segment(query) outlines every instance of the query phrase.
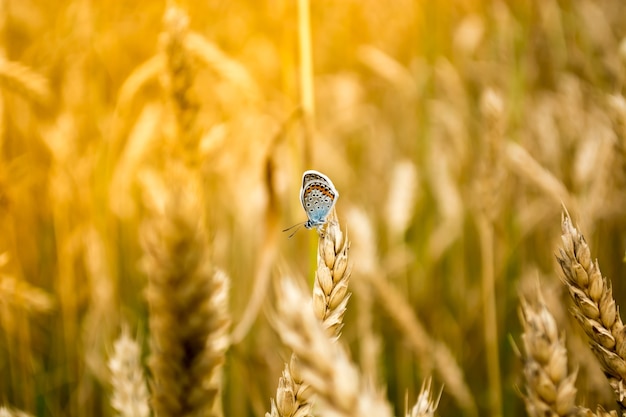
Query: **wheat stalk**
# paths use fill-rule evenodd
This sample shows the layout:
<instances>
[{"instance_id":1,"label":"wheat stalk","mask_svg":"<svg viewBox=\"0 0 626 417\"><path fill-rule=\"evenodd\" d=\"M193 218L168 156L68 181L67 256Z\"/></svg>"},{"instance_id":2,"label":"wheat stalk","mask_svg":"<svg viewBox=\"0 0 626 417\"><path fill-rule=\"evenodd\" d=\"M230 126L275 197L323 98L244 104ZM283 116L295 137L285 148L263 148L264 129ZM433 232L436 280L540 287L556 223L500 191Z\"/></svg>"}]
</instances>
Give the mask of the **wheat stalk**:
<instances>
[{"instance_id":1,"label":"wheat stalk","mask_svg":"<svg viewBox=\"0 0 626 417\"><path fill-rule=\"evenodd\" d=\"M622 410L622 415L626 415L626 406L624 380L626 376L626 330L619 315L616 303L613 297L610 281L602 277L599 266L598 261L592 262L589 247L583 235L573 226L569 215L564 214L562 218L562 243L557 259L564 274L564 282L567 286L571 297L574 302L573 314L589 338L592 350L603 367L606 376L615 394L618 403Z\"/></svg>"},{"instance_id":2,"label":"wheat stalk","mask_svg":"<svg viewBox=\"0 0 626 417\"><path fill-rule=\"evenodd\" d=\"M202 207L197 198L198 190L180 186L194 181L191 176L175 175L171 187L165 189L160 212L144 225L142 232L143 261L149 280L147 292L150 314L150 337L151 353L149 364L152 374L153 408L157 416L221 415L220 410L212 412L219 393L219 378L228 342L227 333L229 318L227 311L228 278L223 273L214 271L210 262L211 256L201 218Z\"/></svg>"},{"instance_id":3,"label":"wheat stalk","mask_svg":"<svg viewBox=\"0 0 626 417\"><path fill-rule=\"evenodd\" d=\"M312 142L316 129L315 88L314 83L315 79L313 75L313 54L311 24L311 5L309 0L297 0L298 24L298 37L299 57L300 105L302 109L302 117L304 140L304 162L309 163L311 159Z\"/></svg>"},{"instance_id":4,"label":"wheat stalk","mask_svg":"<svg viewBox=\"0 0 626 417\"><path fill-rule=\"evenodd\" d=\"M484 138L482 154L478 166L478 174L473 185L473 193L477 196L472 205L479 243L479 251L481 259L481 289L483 312L484 341L486 358L487 380L491 415L496 416L502 416L502 391L498 329L496 298L496 286L497 274L495 268L498 256L494 226L494 222L501 207L499 193L503 188L504 171L502 165L501 151L505 124L503 99L495 90L488 88L483 91L480 101L480 107L484 126L482 136Z\"/></svg>"},{"instance_id":5,"label":"wheat stalk","mask_svg":"<svg viewBox=\"0 0 626 417\"><path fill-rule=\"evenodd\" d=\"M552 199L555 203L565 202L568 207L576 207L576 201L559 178L553 175L549 170L544 167L522 146L513 142L507 142L504 146L503 156L508 167L522 178L537 186L544 192L545 196Z\"/></svg>"},{"instance_id":6,"label":"wheat stalk","mask_svg":"<svg viewBox=\"0 0 626 417\"><path fill-rule=\"evenodd\" d=\"M304 380L321 401L323 410L332 416L343 417L370 415L382 417L391 416L391 411L387 403L370 387L362 383L360 374L355 366L349 359L344 349L328 337L327 331L316 317L309 299L289 279L283 279L279 288L277 313L274 317L273 323L284 343L291 348L299 361L299 369Z\"/></svg>"},{"instance_id":7,"label":"wheat stalk","mask_svg":"<svg viewBox=\"0 0 626 417\"><path fill-rule=\"evenodd\" d=\"M109 360L108 365L111 372L111 383L113 387L113 393L111 399L111 406L118 412L120 417L149 417L150 413L148 392L144 374L141 362L141 349L138 343L130 337L127 330L123 330L121 334L114 344L114 350L113 354Z\"/></svg>"},{"instance_id":8,"label":"wheat stalk","mask_svg":"<svg viewBox=\"0 0 626 417\"><path fill-rule=\"evenodd\" d=\"M521 299L520 318L524 331L522 338L525 352L524 363L524 373L526 381L526 394L524 398L528 415L532 417L547 416L575 416L578 411L575 406L576 389L574 385L576 380L577 370L568 374L567 359L567 351L563 339L559 334L556 322L543 301L539 293L537 303L532 304L525 299Z\"/></svg>"}]
</instances>

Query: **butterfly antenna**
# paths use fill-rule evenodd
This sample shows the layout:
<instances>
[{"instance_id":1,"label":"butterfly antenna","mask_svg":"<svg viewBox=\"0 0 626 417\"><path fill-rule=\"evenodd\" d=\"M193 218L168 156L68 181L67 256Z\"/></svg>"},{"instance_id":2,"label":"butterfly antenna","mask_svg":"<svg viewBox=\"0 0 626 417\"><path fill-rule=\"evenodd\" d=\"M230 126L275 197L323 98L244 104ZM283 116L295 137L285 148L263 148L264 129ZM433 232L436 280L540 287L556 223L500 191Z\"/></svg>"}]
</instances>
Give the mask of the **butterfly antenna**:
<instances>
[{"instance_id":1,"label":"butterfly antenna","mask_svg":"<svg viewBox=\"0 0 626 417\"><path fill-rule=\"evenodd\" d=\"M304 224L299 224L296 226L298 226L288 237L289 239L294 236L301 227Z\"/></svg>"},{"instance_id":2,"label":"butterfly antenna","mask_svg":"<svg viewBox=\"0 0 626 417\"><path fill-rule=\"evenodd\" d=\"M286 232L293 229L293 228L297 228L289 237L293 236L302 225L304 225L305 222L300 222L302 223L297 223L292 226L289 227L283 230L282 231L282 232Z\"/></svg>"},{"instance_id":3,"label":"butterfly antenna","mask_svg":"<svg viewBox=\"0 0 626 417\"><path fill-rule=\"evenodd\" d=\"M296 224L291 226L287 228L282 230L282 232L286 232L296 227L297 226L299 226L304 223L298 223Z\"/></svg>"},{"instance_id":4,"label":"butterfly antenna","mask_svg":"<svg viewBox=\"0 0 626 417\"><path fill-rule=\"evenodd\" d=\"M294 225L283 230L281 231L286 232L295 228L297 229L289 235L288 238L291 238L300 228L306 222L301 222L303 223L298 223Z\"/></svg>"}]
</instances>

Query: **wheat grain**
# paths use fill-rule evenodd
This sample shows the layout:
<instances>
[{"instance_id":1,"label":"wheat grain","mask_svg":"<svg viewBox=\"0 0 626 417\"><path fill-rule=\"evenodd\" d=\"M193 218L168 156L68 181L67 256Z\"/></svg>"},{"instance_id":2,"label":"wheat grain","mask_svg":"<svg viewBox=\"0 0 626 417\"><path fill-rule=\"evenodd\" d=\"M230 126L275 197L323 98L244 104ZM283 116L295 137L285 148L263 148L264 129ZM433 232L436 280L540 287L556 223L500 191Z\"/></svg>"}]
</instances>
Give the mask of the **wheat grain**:
<instances>
[{"instance_id":1,"label":"wheat grain","mask_svg":"<svg viewBox=\"0 0 626 417\"><path fill-rule=\"evenodd\" d=\"M564 282L568 287L570 296L574 302L573 314L589 338L592 350L603 367L607 378L614 391L616 399L622 410L626 410L626 390L624 386L624 378L626 378L626 330L619 315L616 303L613 297L610 281L602 276L598 261L592 261L589 247L583 235L573 226L569 215L563 213L562 222L562 242L557 258L564 275Z\"/></svg>"}]
</instances>

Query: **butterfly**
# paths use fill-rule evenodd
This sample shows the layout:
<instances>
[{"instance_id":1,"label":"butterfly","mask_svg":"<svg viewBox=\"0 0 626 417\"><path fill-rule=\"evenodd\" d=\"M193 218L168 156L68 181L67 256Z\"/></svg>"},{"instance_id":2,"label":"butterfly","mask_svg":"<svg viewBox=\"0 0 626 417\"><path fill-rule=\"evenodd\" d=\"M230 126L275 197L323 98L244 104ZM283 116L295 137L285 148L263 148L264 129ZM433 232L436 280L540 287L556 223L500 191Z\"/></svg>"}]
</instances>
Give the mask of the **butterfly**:
<instances>
[{"instance_id":1,"label":"butterfly","mask_svg":"<svg viewBox=\"0 0 626 417\"><path fill-rule=\"evenodd\" d=\"M332 210L339 196L339 194L331 180L326 175L314 170L308 170L303 173L300 195L301 203L306 213L308 218L305 222L297 224L282 231L287 231L297 226L299 227L288 237L292 237L302 225L307 229L311 229L315 227L320 227L326 223L326 219Z\"/></svg>"}]
</instances>

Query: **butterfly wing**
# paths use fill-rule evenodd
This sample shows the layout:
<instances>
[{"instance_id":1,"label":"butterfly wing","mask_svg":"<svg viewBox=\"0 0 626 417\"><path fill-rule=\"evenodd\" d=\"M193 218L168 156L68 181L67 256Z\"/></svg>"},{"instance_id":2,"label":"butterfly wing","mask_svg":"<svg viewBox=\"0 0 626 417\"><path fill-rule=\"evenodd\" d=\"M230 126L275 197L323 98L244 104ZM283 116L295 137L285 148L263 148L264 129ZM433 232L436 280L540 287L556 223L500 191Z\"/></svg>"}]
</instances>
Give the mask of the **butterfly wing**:
<instances>
[{"instance_id":1,"label":"butterfly wing","mask_svg":"<svg viewBox=\"0 0 626 417\"><path fill-rule=\"evenodd\" d=\"M309 229L324 224L328 215L334 206L338 197L338 193L331 180L323 174L314 170L307 170L303 175L301 193L300 192L301 203L307 215L308 219L304 226Z\"/></svg>"},{"instance_id":2,"label":"butterfly wing","mask_svg":"<svg viewBox=\"0 0 626 417\"><path fill-rule=\"evenodd\" d=\"M330 189L334 195L336 200L339 194L334 185L332 181L325 175L317 171L313 170L308 170L303 173L302 181L301 194L300 192L301 201L303 201L305 189L306 189L308 184L315 182L327 185Z\"/></svg>"},{"instance_id":3,"label":"butterfly wing","mask_svg":"<svg viewBox=\"0 0 626 417\"><path fill-rule=\"evenodd\" d=\"M304 190L302 201L303 207L309 219L308 225L315 226L323 224L325 222L326 218L336 203L337 195L334 191L328 184L314 180L308 183Z\"/></svg>"}]
</instances>

